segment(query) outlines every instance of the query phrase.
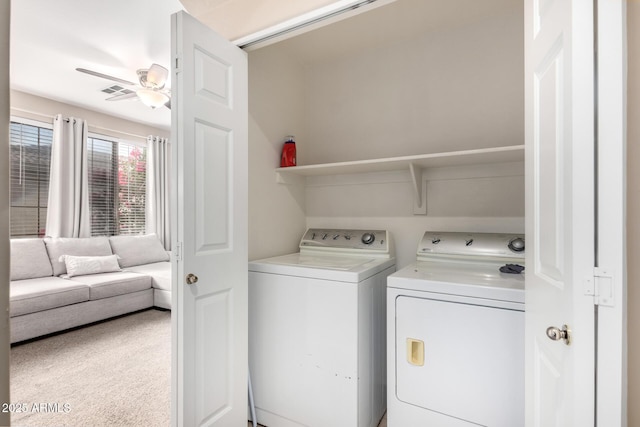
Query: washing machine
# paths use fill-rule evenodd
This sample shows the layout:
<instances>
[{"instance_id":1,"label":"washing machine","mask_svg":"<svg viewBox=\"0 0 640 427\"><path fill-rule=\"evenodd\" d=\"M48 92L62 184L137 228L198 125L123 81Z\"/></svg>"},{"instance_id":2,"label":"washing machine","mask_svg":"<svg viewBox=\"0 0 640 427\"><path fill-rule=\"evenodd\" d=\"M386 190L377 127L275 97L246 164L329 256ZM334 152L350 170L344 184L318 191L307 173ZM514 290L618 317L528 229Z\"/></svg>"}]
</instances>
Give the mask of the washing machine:
<instances>
[{"instance_id":1,"label":"washing machine","mask_svg":"<svg viewBox=\"0 0 640 427\"><path fill-rule=\"evenodd\" d=\"M386 278L396 270L389 233L383 230L308 229L303 236L297 253L249 262L249 364L257 422L270 427L308 426L314 427L376 427L386 408Z\"/></svg>"},{"instance_id":2,"label":"washing machine","mask_svg":"<svg viewBox=\"0 0 640 427\"><path fill-rule=\"evenodd\" d=\"M419 244L416 263L404 268L389 276L387 285L388 377L387 421L389 427L423 426L446 427L463 427L480 426L503 427L524 426L524 236L516 234L425 232Z\"/></svg>"}]
</instances>

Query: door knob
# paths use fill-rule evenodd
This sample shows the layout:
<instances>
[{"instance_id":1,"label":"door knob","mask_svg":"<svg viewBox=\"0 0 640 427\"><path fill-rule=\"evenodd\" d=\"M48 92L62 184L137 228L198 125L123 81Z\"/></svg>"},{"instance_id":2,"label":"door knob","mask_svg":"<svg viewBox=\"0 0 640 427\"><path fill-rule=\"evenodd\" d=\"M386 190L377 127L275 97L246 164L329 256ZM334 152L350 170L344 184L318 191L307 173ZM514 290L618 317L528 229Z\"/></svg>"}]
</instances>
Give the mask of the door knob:
<instances>
[{"instance_id":1,"label":"door knob","mask_svg":"<svg viewBox=\"0 0 640 427\"><path fill-rule=\"evenodd\" d=\"M195 275L191 273L189 273L186 277L186 282L188 285L192 285L198 282L198 277Z\"/></svg>"},{"instance_id":2,"label":"door knob","mask_svg":"<svg viewBox=\"0 0 640 427\"><path fill-rule=\"evenodd\" d=\"M558 327L551 326L547 328L546 333L549 339L556 341L564 340L565 344L570 346L571 340L571 331L567 325L563 325L562 329L556 328Z\"/></svg>"}]
</instances>

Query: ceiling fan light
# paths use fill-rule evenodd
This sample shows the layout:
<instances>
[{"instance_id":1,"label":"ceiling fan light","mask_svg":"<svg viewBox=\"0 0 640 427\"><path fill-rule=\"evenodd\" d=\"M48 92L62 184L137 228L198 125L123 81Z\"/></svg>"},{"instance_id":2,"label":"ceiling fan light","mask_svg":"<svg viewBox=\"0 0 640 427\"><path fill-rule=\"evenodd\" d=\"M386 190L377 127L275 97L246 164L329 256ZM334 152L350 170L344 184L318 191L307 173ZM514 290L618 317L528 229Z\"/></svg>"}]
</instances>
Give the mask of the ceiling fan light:
<instances>
[{"instance_id":1,"label":"ceiling fan light","mask_svg":"<svg viewBox=\"0 0 640 427\"><path fill-rule=\"evenodd\" d=\"M136 93L142 103L152 108L156 108L164 105L169 101L169 97L165 93L151 89L144 88L136 90Z\"/></svg>"},{"instance_id":2,"label":"ceiling fan light","mask_svg":"<svg viewBox=\"0 0 640 427\"><path fill-rule=\"evenodd\" d=\"M160 65L153 63L146 73L146 82L156 88L160 89L164 86L168 76L168 70Z\"/></svg>"}]
</instances>

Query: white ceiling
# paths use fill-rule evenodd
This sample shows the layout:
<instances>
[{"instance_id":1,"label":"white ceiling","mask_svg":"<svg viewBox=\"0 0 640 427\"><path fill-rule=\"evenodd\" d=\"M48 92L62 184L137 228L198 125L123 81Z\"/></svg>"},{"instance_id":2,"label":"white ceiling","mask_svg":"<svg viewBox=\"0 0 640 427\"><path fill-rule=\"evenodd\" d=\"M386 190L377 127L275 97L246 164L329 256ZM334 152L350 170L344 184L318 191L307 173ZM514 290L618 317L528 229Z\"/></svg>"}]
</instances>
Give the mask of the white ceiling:
<instances>
[{"instance_id":1,"label":"white ceiling","mask_svg":"<svg viewBox=\"0 0 640 427\"><path fill-rule=\"evenodd\" d=\"M137 100L104 101L110 96L100 91L116 83L77 72L76 68L86 68L137 83L136 69L147 68L154 62L170 69L170 14L183 9L179 0L83 0L20 0L11 2L11 88L44 97L165 129L170 128L171 116L167 108L151 109Z\"/></svg>"}]
</instances>

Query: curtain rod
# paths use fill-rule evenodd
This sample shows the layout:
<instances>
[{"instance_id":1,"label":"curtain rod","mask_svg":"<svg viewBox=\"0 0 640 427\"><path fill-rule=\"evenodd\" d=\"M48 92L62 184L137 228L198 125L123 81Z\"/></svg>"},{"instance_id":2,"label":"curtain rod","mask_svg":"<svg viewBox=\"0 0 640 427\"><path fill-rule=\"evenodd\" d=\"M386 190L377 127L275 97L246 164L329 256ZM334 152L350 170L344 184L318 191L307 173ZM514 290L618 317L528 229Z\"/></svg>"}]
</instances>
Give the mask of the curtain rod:
<instances>
[{"instance_id":1,"label":"curtain rod","mask_svg":"<svg viewBox=\"0 0 640 427\"><path fill-rule=\"evenodd\" d=\"M148 137L140 135L102 127L89 124L89 129L106 131L116 133L121 135L143 139L146 141ZM52 123L56 116L52 116L20 108L11 107L11 111L12 110L38 116L47 119ZM68 121L68 118L64 120Z\"/></svg>"}]
</instances>

